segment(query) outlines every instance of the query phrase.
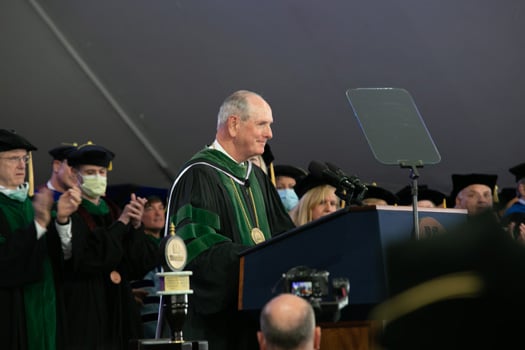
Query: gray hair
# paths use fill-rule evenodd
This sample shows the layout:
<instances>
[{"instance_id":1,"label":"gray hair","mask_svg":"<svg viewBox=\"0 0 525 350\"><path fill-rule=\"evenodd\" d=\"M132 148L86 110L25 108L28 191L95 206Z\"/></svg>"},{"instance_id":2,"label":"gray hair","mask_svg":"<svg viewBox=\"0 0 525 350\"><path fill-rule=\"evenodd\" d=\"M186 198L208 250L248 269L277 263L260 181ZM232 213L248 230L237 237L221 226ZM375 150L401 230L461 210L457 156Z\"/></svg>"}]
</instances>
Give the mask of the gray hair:
<instances>
[{"instance_id":1,"label":"gray hair","mask_svg":"<svg viewBox=\"0 0 525 350\"><path fill-rule=\"evenodd\" d=\"M229 116L234 115L238 115L243 121L249 119L249 108L248 97L253 96L261 96L256 93L246 90L240 90L235 92L229 96L225 99L220 107L218 115L217 128L223 125L227 120Z\"/></svg>"},{"instance_id":2,"label":"gray hair","mask_svg":"<svg viewBox=\"0 0 525 350\"><path fill-rule=\"evenodd\" d=\"M313 338L315 326L315 314L312 306L308 303L307 307L304 307L297 311L302 313L299 323L294 325L288 325L289 327L284 328L278 326L270 313L263 309L260 316L260 328L268 344L273 347L285 350L290 350L298 348Z\"/></svg>"}]
</instances>

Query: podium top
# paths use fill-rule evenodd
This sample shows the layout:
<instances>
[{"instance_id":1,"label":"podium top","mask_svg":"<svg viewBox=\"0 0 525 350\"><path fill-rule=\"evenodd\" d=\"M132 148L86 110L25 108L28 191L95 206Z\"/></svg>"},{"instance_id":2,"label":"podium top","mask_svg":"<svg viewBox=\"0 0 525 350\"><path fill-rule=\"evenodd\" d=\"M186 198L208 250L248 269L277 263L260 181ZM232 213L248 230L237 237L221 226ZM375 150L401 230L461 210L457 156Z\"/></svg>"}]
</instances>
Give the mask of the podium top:
<instances>
[{"instance_id":1,"label":"podium top","mask_svg":"<svg viewBox=\"0 0 525 350\"><path fill-rule=\"evenodd\" d=\"M298 234L303 231L308 231L318 226L322 226L326 223L332 221L338 217L345 215L350 212L371 212L373 211L390 213L399 212L412 212L413 210L412 206L373 205L367 205L363 206L351 206L339 209L335 212L301 226L292 229L276 236L271 239L249 248L239 253L239 256L243 256L248 255L252 252L263 249L280 241L286 239L290 236ZM425 214L435 213L452 214L462 214L466 216L467 212L467 209L443 208L418 208L418 212Z\"/></svg>"}]
</instances>

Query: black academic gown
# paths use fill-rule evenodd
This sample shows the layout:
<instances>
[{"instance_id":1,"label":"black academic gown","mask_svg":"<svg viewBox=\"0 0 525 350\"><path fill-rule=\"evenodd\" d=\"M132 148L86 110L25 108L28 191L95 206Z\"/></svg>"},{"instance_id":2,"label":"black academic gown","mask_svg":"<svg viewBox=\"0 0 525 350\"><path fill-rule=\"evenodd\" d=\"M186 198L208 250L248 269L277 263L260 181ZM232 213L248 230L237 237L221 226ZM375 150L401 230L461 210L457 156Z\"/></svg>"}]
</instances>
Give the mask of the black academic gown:
<instances>
[{"instance_id":1,"label":"black academic gown","mask_svg":"<svg viewBox=\"0 0 525 350\"><path fill-rule=\"evenodd\" d=\"M147 238L142 229L135 229L118 221L118 213L115 209L106 215L91 215L82 205L72 217L72 257L65 261L64 292L70 343L69 349L104 350L127 349L129 340L143 337L138 307L132 295L129 280L138 278L158 264L158 248Z\"/></svg>"},{"instance_id":2,"label":"black academic gown","mask_svg":"<svg viewBox=\"0 0 525 350\"><path fill-rule=\"evenodd\" d=\"M61 255L60 246L54 238L58 238L54 229L54 221L51 222L46 233L38 240L34 222L32 221L24 227L12 232L3 211L0 209L0 273L2 277L0 281L0 348L8 350L23 350L28 349L25 305L24 298L24 287L36 282L41 281L44 276L43 264L46 259L50 259L52 266L55 286L56 320L56 343L57 349L67 349L67 340L64 330L64 311L61 296L60 273L61 269L60 264Z\"/></svg>"},{"instance_id":3,"label":"black academic gown","mask_svg":"<svg viewBox=\"0 0 525 350\"><path fill-rule=\"evenodd\" d=\"M215 233L225 237L224 241L214 244L189 262L185 269L191 271L190 284L194 292L189 298L188 318L185 324L184 335L186 339L208 341L211 350L257 349L256 332L258 328L258 313L237 312L239 263L239 253L250 247L241 243L240 233L232 204L233 199L228 194L217 170L205 165L195 165L185 172L178 182L171 195L170 206L171 216L181 208L189 204L194 208L200 208L215 214L220 218L219 228ZM258 167L252 167L257 180L249 186L260 186L266 207L257 209L266 211L271 234L276 235L294 227L293 223L286 212L275 189L268 176ZM193 220L184 220L177 225L177 232L183 231L186 224L198 222L199 218L194 216ZM189 164L201 161L198 157L192 160ZM246 191L241 194L246 196Z\"/></svg>"}]
</instances>

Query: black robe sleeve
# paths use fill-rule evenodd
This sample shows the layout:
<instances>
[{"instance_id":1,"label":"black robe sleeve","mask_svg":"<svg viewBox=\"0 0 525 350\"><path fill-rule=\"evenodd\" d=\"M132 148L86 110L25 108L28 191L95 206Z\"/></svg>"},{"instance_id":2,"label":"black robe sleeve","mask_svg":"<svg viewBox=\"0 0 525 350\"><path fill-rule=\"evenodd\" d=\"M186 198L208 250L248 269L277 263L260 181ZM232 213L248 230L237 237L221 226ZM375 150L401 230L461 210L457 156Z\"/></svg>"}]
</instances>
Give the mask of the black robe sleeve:
<instances>
[{"instance_id":1,"label":"black robe sleeve","mask_svg":"<svg viewBox=\"0 0 525 350\"><path fill-rule=\"evenodd\" d=\"M227 238L227 241L218 243L201 253L189 263L186 269L192 271L191 283L194 293L191 297L195 310L203 315L235 310L237 306L239 275L239 253L250 247L240 244L240 236L235 220L234 210L231 204L231 200L215 170L209 166L196 165L188 170L180 179L172 196L170 213L175 213L180 208L188 203L197 208L201 208L217 214L220 220L220 228L217 233ZM293 223L284 209L276 191L266 175L259 168L255 170L264 195L269 224L273 234L282 232L294 227Z\"/></svg>"},{"instance_id":2,"label":"black robe sleeve","mask_svg":"<svg viewBox=\"0 0 525 350\"><path fill-rule=\"evenodd\" d=\"M46 254L46 244L45 235L38 240L35 225L32 221L27 227L20 229L12 233L4 215L0 210L0 272L2 276L0 280L0 288L18 287L28 283L36 281L40 279L42 275L42 264Z\"/></svg>"}]
</instances>

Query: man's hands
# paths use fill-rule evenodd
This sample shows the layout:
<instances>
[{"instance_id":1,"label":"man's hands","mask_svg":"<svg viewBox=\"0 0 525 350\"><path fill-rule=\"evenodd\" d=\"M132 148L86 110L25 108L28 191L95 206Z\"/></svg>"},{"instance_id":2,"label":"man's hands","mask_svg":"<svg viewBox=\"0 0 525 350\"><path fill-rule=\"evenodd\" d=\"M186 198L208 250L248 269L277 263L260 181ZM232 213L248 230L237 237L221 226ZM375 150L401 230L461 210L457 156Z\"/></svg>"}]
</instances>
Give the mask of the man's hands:
<instances>
[{"instance_id":1,"label":"man's hands","mask_svg":"<svg viewBox=\"0 0 525 350\"><path fill-rule=\"evenodd\" d=\"M135 229L141 227L142 218L145 204L147 203L147 199L141 197L137 197L134 193L131 195L131 199L129 203L124 207L122 213L119 218L119 220L126 225L130 222Z\"/></svg>"},{"instance_id":2,"label":"man's hands","mask_svg":"<svg viewBox=\"0 0 525 350\"><path fill-rule=\"evenodd\" d=\"M80 204L82 199L81 194L81 190L76 186L69 189L60 196L57 205L57 215L56 219L59 224L66 224L69 220L70 215L75 212Z\"/></svg>"},{"instance_id":3,"label":"man's hands","mask_svg":"<svg viewBox=\"0 0 525 350\"><path fill-rule=\"evenodd\" d=\"M46 228L49 223L51 219L51 210L53 203L53 196L51 190L44 188L39 191L40 192L35 193L32 202L33 207L34 211L34 219L42 228Z\"/></svg>"}]
</instances>

